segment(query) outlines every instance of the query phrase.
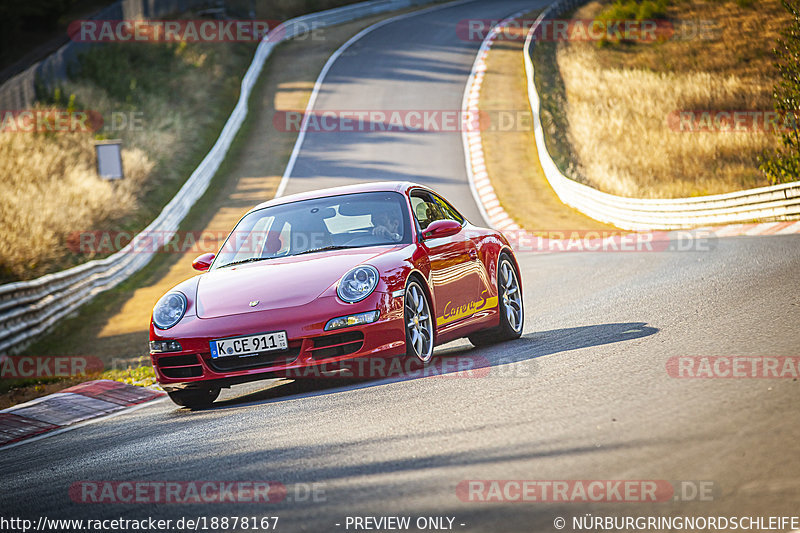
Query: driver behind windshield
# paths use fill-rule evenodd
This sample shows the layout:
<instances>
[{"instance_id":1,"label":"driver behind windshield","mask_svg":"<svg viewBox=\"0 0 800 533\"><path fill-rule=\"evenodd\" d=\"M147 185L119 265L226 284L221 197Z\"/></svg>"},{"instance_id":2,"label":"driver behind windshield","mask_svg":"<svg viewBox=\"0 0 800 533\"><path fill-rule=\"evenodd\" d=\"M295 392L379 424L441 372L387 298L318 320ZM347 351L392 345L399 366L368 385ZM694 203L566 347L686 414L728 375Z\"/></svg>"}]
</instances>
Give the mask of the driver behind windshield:
<instances>
[{"instance_id":1,"label":"driver behind windshield","mask_svg":"<svg viewBox=\"0 0 800 533\"><path fill-rule=\"evenodd\" d=\"M400 234L402 221L394 210L380 211L372 217L374 227L372 231L373 235L387 239L396 242L401 241L402 235Z\"/></svg>"}]
</instances>

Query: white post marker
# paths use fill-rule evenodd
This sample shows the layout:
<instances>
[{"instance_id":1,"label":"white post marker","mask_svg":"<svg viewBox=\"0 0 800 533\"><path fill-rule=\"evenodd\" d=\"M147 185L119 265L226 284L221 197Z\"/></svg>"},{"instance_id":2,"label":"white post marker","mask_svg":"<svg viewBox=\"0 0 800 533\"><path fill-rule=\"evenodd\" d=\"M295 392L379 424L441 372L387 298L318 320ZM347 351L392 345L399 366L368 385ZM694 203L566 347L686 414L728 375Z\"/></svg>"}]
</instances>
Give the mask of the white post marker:
<instances>
[{"instance_id":1,"label":"white post marker","mask_svg":"<svg viewBox=\"0 0 800 533\"><path fill-rule=\"evenodd\" d=\"M121 140L117 140L95 141L95 148L97 159L97 175L103 179L110 180L122 179L124 175L121 157Z\"/></svg>"}]
</instances>

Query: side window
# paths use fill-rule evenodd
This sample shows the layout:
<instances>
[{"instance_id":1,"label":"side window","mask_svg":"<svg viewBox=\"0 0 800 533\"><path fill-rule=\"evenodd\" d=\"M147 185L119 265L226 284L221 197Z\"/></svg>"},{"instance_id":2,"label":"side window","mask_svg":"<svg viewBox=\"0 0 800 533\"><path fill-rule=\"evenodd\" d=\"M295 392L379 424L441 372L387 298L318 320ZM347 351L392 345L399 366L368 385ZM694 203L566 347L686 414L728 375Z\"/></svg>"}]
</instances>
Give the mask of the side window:
<instances>
[{"instance_id":1,"label":"side window","mask_svg":"<svg viewBox=\"0 0 800 533\"><path fill-rule=\"evenodd\" d=\"M422 192L417 193L412 193L411 199L412 209L421 229L425 230L429 224L437 220L441 220L446 218L437 202L428 193Z\"/></svg>"},{"instance_id":2,"label":"side window","mask_svg":"<svg viewBox=\"0 0 800 533\"><path fill-rule=\"evenodd\" d=\"M433 198L438 206L444 218L462 223L464 222L464 217L449 204L441 198L439 196L433 195Z\"/></svg>"}]
</instances>

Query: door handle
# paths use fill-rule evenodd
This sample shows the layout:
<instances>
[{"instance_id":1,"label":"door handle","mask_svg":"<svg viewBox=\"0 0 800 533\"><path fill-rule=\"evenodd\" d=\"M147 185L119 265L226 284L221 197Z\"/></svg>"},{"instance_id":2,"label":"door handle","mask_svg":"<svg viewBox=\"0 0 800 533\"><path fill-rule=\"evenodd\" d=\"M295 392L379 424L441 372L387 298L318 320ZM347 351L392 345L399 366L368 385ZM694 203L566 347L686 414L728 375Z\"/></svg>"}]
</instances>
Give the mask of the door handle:
<instances>
[{"instance_id":1,"label":"door handle","mask_svg":"<svg viewBox=\"0 0 800 533\"><path fill-rule=\"evenodd\" d=\"M472 260L476 260L478 256L477 251L475 248L470 248L468 251L469 256Z\"/></svg>"}]
</instances>

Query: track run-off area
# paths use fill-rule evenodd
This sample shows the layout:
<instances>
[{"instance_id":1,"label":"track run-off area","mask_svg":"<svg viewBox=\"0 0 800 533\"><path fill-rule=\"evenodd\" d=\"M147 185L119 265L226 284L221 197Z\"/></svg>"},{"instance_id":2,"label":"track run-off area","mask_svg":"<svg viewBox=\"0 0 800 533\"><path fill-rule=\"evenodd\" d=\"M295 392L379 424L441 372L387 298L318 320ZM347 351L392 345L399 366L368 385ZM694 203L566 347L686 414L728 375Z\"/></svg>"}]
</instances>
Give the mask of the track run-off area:
<instances>
[{"instance_id":1,"label":"track run-off area","mask_svg":"<svg viewBox=\"0 0 800 533\"><path fill-rule=\"evenodd\" d=\"M279 517L276 531L354 531L353 517L409 516L414 531L419 517L445 517L441 522L427 521L424 528L479 532L557 531L558 517L566 519L565 531L573 531L573 516L788 516L800 514L800 440L798 379L787 371L765 377L749 371L754 357L784 361L800 356L800 235L779 236L711 238L687 247L657 247L652 251L519 253L526 312L525 332L519 340L487 348L474 348L465 339L442 346L433 355L444 362L468 357L486 362L481 372L333 383L329 387L277 382L236 388L207 410L189 411L164 401L53 436L0 451L0 504L4 516L91 519L171 519L232 516ZM312 110L458 110L480 41L462 40L456 26L466 19L500 19L522 10L542 8L546 2L504 1L459 2L407 14L368 28L330 60L315 88ZM395 179L416 181L439 191L475 224L484 224L468 183L460 131L373 131L308 132L299 138L279 191L284 194L358 182ZM103 489L124 482L151 483L204 481L266 484L279 496L266 502L195 500L177 502L121 501L120 491L101 499ZM523 502L513 485L499 483L500 496L485 502L492 480L534 481L539 488L569 479L569 490ZM597 481L610 501L594 501L573 488ZM617 501L607 481L617 480L640 495ZM701 358L713 370L702 373Z\"/></svg>"}]
</instances>

